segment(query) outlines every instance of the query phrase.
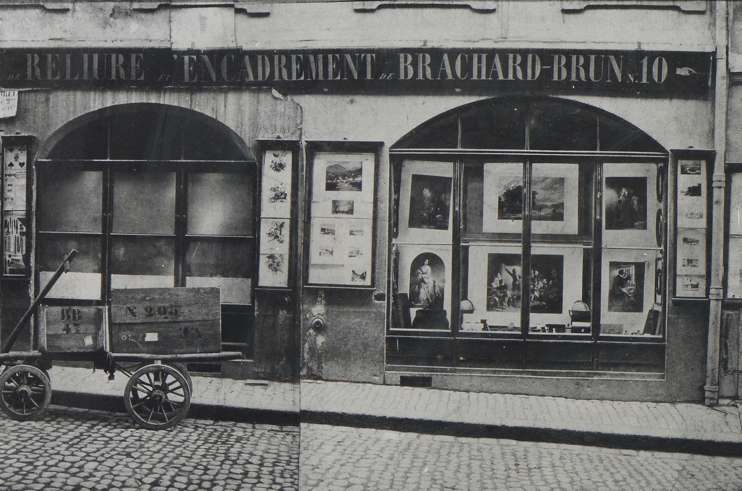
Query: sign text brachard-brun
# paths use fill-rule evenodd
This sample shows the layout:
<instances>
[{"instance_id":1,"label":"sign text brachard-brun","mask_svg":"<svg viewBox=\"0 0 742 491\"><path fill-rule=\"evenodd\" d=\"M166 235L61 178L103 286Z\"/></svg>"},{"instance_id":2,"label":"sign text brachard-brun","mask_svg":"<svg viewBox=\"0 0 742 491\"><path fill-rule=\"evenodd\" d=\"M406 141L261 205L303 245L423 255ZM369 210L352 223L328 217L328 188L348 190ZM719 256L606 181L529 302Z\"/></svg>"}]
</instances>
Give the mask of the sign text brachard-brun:
<instances>
[{"instance_id":1,"label":"sign text brachard-brun","mask_svg":"<svg viewBox=\"0 0 742 491\"><path fill-rule=\"evenodd\" d=\"M708 90L713 53L692 52L515 50L460 50L455 49L238 51L234 50L197 51L174 51L166 49L145 50L0 50L0 85L7 87L60 86L92 85L97 86L279 86L300 91L325 90L382 89L386 91L426 89L484 89L504 86L588 92L620 92L636 94L703 96Z\"/></svg>"}]
</instances>

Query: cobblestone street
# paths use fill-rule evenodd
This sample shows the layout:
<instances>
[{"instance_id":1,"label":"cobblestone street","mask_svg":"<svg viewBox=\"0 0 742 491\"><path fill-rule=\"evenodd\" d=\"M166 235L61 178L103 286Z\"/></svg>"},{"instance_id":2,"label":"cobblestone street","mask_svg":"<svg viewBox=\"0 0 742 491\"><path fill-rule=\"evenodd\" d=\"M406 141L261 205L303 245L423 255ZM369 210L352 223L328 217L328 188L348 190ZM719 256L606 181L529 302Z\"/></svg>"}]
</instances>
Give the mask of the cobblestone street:
<instances>
[{"instance_id":1,"label":"cobblestone street","mask_svg":"<svg viewBox=\"0 0 742 491\"><path fill-rule=\"evenodd\" d=\"M692 490L713 489L742 490L742 458L713 457L676 453L650 452L557 444L522 442L510 440L465 438L308 424L301 424L301 489L393 489L397 490L418 489L496 489L519 490L539 489Z\"/></svg>"},{"instance_id":2,"label":"cobblestone street","mask_svg":"<svg viewBox=\"0 0 742 491\"><path fill-rule=\"evenodd\" d=\"M296 489L298 478L299 428L248 424L225 421L187 419L170 431L152 431L136 428L127 415L53 407L43 420L31 422L18 422L0 416L0 433L2 437L0 448L0 490L51 490L55 489L146 490L180 489L189 490Z\"/></svg>"}]
</instances>

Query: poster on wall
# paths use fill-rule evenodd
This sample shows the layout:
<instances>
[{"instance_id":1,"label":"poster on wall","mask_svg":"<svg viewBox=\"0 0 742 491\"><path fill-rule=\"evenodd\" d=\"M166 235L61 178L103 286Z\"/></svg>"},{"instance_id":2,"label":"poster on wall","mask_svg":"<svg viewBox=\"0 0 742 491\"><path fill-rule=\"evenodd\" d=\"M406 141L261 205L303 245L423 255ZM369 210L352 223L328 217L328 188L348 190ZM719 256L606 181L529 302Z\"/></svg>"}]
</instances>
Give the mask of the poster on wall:
<instances>
[{"instance_id":1,"label":"poster on wall","mask_svg":"<svg viewBox=\"0 0 742 491\"><path fill-rule=\"evenodd\" d=\"M26 144L3 139L2 189L2 203L3 263L3 275L22 275L26 273L25 255L27 248L27 159L28 153Z\"/></svg>"},{"instance_id":2,"label":"poster on wall","mask_svg":"<svg viewBox=\"0 0 742 491\"><path fill-rule=\"evenodd\" d=\"M375 169L375 154L368 152L355 153L353 152L315 152L312 165L311 222L310 226L308 284L354 286L367 287L372 285L373 263L373 236Z\"/></svg>"},{"instance_id":3,"label":"poster on wall","mask_svg":"<svg viewBox=\"0 0 742 491\"><path fill-rule=\"evenodd\" d=\"M539 163L532 166L531 213L531 231L536 234L576 234L578 229L578 185L579 167L575 164L555 164ZM519 163L485 163L484 168L484 189L493 190L483 195L483 231L494 233L522 233L523 194L523 165Z\"/></svg>"},{"instance_id":4,"label":"poster on wall","mask_svg":"<svg viewBox=\"0 0 742 491\"><path fill-rule=\"evenodd\" d=\"M262 287L281 288L288 288L289 278L291 223L291 213L293 166L293 154L291 150L279 149L268 149L263 152L261 183L260 247L258 273L258 285Z\"/></svg>"},{"instance_id":5,"label":"poster on wall","mask_svg":"<svg viewBox=\"0 0 742 491\"><path fill-rule=\"evenodd\" d=\"M452 197L453 171L452 163L445 162L403 161L400 188L399 217L399 226L398 243L408 243L451 244Z\"/></svg>"}]
</instances>

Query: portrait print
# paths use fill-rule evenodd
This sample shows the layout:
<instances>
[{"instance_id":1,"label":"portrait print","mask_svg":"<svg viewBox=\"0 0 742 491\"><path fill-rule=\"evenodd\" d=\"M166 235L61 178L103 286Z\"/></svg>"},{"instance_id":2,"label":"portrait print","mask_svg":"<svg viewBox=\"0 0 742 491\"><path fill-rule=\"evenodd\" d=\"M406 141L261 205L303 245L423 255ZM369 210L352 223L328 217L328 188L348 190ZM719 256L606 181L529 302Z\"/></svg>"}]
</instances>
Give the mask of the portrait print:
<instances>
[{"instance_id":1,"label":"portrait print","mask_svg":"<svg viewBox=\"0 0 742 491\"><path fill-rule=\"evenodd\" d=\"M362 191L362 179L363 175L362 168L362 162L358 161L342 161L328 163L326 168L325 187L325 191L345 191L358 192Z\"/></svg>"},{"instance_id":2,"label":"portrait print","mask_svg":"<svg viewBox=\"0 0 742 491\"><path fill-rule=\"evenodd\" d=\"M411 179L411 184L409 214L409 227L426 229L445 230L449 229L451 178L447 177L420 175L412 174Z\"/></svg>"},{"instance_id":3,"label":"portrait print","mask_svg":"<svg viewBox=\"0 0 742 491\"><path fill-rule=\"evenodd\" d=\"M529 292L530 298L530 312L535 313L561 313L563 308L563 273L564 257L560 255L533 255L531 258L531 272Z\"/></svg>"},{"instance_id":4,"label":"portrait print","mask_svg":"<svg viewBox=\"0 0 742 491\"><path fill-rule=\"evenodd\" d=\"M643 312L644 306L644 286L645 264L642 262L615 262L611 261L609 264L609 274L610 286L608 298L608 310L612 312Z\"/></svg>"},{"instance_id":5,"label":"portrait print","mask_svg":"<svg viewBox=\"0 0 742 491\"><path fill-rule=\"evenodd\" d=\"M604 198L606 214L605 218L606 230L647 230L647 177L606 177Z\"/></svg>"},{"instance_id":6,"label":"portrait print","mask_svg":"<svg viewBox=\"0 0 742 491\"><path fill-rule=\"evenodd\" d=\"M437 255L433 253L422 253L413 260L410 267L409 299L411 307L414 307L431 310L443 310L444 302L445 274L445 266L441 258Z\"/></svg>"}]
</instances>

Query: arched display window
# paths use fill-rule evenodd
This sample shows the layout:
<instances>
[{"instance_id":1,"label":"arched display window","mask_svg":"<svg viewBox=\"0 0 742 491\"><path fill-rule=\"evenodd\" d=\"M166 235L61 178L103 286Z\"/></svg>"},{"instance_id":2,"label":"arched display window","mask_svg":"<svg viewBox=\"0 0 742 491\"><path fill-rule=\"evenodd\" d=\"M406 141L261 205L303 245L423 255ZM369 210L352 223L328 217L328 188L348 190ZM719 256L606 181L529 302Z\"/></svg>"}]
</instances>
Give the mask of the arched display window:
<instances>
[{"instance_id":1,"label":"arched display window","mask_svg":"<svg viewBox=\"0 0 742 491\"><path fill-rule=\"evenodd\" d=\"M393 365L434 365L495 368L663 371L664 360L665 294L663 268L667 247L665 239L667 151L640 129L609 113L570 100L522 97L482 101L448 112L416 128L392 147L391 272L391 299L386 360ZM436 288L443 300L425 305L411 295L428 286L418 264L423 254L438 257Z\"/></svg>"},{"instance_id":2,"label":"arched display window","mask_svg":"<svg viewBox=\"0 0 742 491\"><path fill-rule=\"evenodd\" d=\"M49 304L106 304L113 289L156 287L219 287L221 292L223 343L232 349L239 348L249 354L252 349L252 326L253 284L256 259L256 161L236 135L220 123L196 112L154 104L135 104L108 108L69 123L37 162L35 270L37 285L45 285L64 254L73 248L79 251L70 271L62 277L46 298Z\"/></svg>"}]
</instances>

